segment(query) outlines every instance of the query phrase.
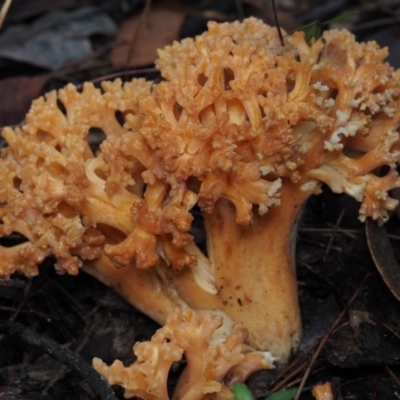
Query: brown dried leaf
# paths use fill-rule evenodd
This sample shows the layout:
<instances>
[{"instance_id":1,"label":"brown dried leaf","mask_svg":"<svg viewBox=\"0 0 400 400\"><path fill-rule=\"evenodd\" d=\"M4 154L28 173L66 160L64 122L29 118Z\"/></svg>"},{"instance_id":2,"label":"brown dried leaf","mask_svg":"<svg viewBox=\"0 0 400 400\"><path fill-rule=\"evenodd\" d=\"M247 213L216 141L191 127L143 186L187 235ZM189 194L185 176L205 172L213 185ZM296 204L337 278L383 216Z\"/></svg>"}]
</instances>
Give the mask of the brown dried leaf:
<instances>
[{"instance_id":1,"label":"brown dried leaf","mask_svg":"<svg viewBox=\"0 0 400 400\"><path fill-rule=\"evenodd\" d=\"M400 301L400 268L394 256L387 232L386 226L380 227L378 226L377 222L370 219L367 219L365 227L366 231L368 245L375 264L384 281L396 299Z\"/></svg>"},{"instance_id":2,"label":"brown dried leaf","mask_svg":"<svg viewBox=\"0 0 400 400\"><path fill-rule=\"evenodd\" d=\"M18 76L4 79L0 81L0 126L13 125L20 123L29 109L32 100L38 97L44 85L50 78L49 73L44 75L30 76Z\"/></svg>"},{"instance_id":3,"label":"brown dried leaf","mask_svg":"<svg viewBox=\"0 0 400 400\"><path fill-rule=\"evenodd\" d=\"M138 13L130 17L123 22L117 37L116 45L111 55L111 63L114 65L127 65L136 67L148 65L153 63L157 56L156 50L170 44L177 39L179 30L184 18L184 9L181 7L160 3L153 6L140 27L142 13ZM129 62L128 60L132 41L135 41L132 53ZM139 31L136 38L134 37L139 26Z\"/></svg>"}]
</instances>

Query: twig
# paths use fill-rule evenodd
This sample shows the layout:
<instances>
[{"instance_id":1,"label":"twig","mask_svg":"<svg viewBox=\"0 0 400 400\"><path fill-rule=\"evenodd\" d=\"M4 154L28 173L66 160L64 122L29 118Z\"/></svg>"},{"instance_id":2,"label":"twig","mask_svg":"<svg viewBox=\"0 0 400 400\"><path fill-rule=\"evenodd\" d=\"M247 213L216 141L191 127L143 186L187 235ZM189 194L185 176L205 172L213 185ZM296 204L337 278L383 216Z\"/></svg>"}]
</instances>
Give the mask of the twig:
<instances>
[{"instance_id":1,"label":"twig","mask_svg":"<svg viewBox=\"0 0 400 400\"><path fill-rule=\"evenodd\" d=\"M243 20L244 18L244 12L243 7L242 0L235 0L236 2L236 7L238 18L238 20Z\"/></svg>"},{"instance_id":2,"label":"twig","mask_svg":"<svg viewBox=\"0 0 400 400\"><path fill-rule=\"evenodd\" d=\"M269 394L272 394L278 391L287 386L287 383L295 376L303 370L307 366L308 362L308 360L307 360L287 375L275 386L270 390Z\"/></svg>"},{"instance_id":3,"label":"twig","mask_svg":"<svg viewBox=\"0 0 400 400\"><path fill-rule=\"evenodd\" d=\"M152 67L148 67L146 68L142 68L130 69L122 70L105 75L99 77L91 80L91 82L96 83L106 80L111 80L127 75L141 75L153 73L158 72L157 68Z\"/></svg>"},{"instance_id":4,"label":"twig","mask_svg":"<svg viewBox=\"0 0 400 400\"><path fill-rule=\"evenodd\" d=\"M330 366L327 364L325 364L311 371L310 370L310 375L313 376L327 369ZM302 381L303 378L298 378L288 383L285 387L287 388L291 388L295 386ZM307 391L307 388L303 388L303 390Z\"/></svg>"},{"instance_id":5,"label":"twig","mask_svg":"<svg viewBox=\"0 0 400 400\"><path fill-rule=\"evenodd\" d=\"M383 18L379 19L356 25L352 28L352 31L355 32L361 31L367 29L379 27L384 26L388 26L388 25L396 23L400 21L400 16L393 16L395 17L391 17Z\"/></svg>"},{"instance_id":6,"label":"twig","mask_svg":"<svg viewBox=\"0 0 400 400\"><path fill-rule=\"evenodd\" d=\"M396 13L394 9L390 8L390 6L385 6L385 4L379 4L379 2L371 2L368 0L359 0L357 1L365 6L365 10L379 10L388 15L392 15L392 16L396 15Z\"/></svg>"},{"instance_id":7,"label":"twig","mask_svg":"<svg viewBox=\"0 0 400 400\"><path fill-rule=\"evenodd\" d=\"M372 381L372 386L373 400L377 400L377 379L376 375L374 375Z\"/></svg>"},{"instance_id":8,"label":"twig","mask_svg":"<svg viewBox=\"0 0 400 400\"><path fill-rule=\"evenodd\" d=\"M272 389L270 391L271 394L279 390L285 386L287 381L289 380L299 372L307 366L308 360L304 361L300 366L296 366L306 358L313 349L317 346L317 342L314 342L305 352L300 355L281 371L272 383L271 385ZM296 369L293 371L294 367Z\"/></svg>"},{"instance_id":9,"label":"twig","mask_svg":"<svg viewBox=\"0 0 400 400\"><path fill-rule=\"evenodd\" d=\"M388 324L375 317L371 317L372 321L376 323L381 326L387 330L399 340L400 340L400 334L392 329Z\"/></svg>"},{"instance_id":10,"label":"twig","mask_svg":"<svg viewBox=\"0 0 400 400\"><path fill-rule=\"evenodd\" d=\"M294 400L298 400L300 396L306 382L311 372L311 370L323 347L328 339L330 335L337 327L340 323L343 317L344 317L350 306L358 296L362 289L366 281L370 274L367 274L364 278L359 286L342 311L337 318L328 331L322 339L317 348L313 356L310 361L305 373L300 384L295 397Z\"/></svg>"},{"instance_id":11,"label":"twig","mask_svg":"<svg viewBox=\"0 0 400 400\"><path fill-rule=\"evenodd\" d=\"M300 262L300 264L301 266L306 268L307 269L313 274L317 276L319 278L325 281L330 287L334 287L334 285L330 279L328 278L327 278L326 274L322 274L315 270L309 262Z\"/></svg>"},{"instance_id":12,"label":"twig","mask_svg":"<svg viewBox=\"0 0 400 400\"><path fill-rule=\"evenodd\" d=\"M16 310L16 308L14 307L0 306L0 310L10 312L15 312ZM28 311L22 310L21 313L30 313L30 311ZM0 335L1 337L4 335Z\"/></svg>"},{"instance_id":13,"label":"twig","mask_svg":"<svg viewBox=\"0 0 400 400\"><path fill-rule=\"evenodd\" d=\"M311 244L317 247L325 248L326 250L326 243L322 243L319 241L306 238L302 238L302 240L303 242ZM343 249L341 247L337 246L331 246L330 250L334 250L338 252L342 252Z\"/></svg>"},{"instance_id":14,"label":"twig","mask_svg":"<svg viewBox=\"0 0 400 400\"><path fill-rule=\"evenodd\" d=\"M284 47L285 46L284 41L281 30L277 13L275 1L276 0L272 0L272 5L274 17L276 27L278 31L279 36L282 47Z\"/></svg>"},{"instance_id":15,"label":"twig","mask_svg":"<svg viewBox=\"0 0 400 400\"><path fill-rule=\"evenodd\" d=\"M9 321L14 321L18 316L29 299L29 293L32 286L32 280L30 280L25 287L24 290L21 301L19 303L11 317L10 316ZM4 335L0 333L0 341L3 339Z\"/></svg>"},{"instance_id":16,"label":"twig","mask_svg":"<svg viewBox=\"0 0 400 400\"><path fill-rule=\"evenodd\" d=\"M388 373L399 387L400 387L400 380L388 366L385 367L385 368Z\"/></svg>"},{"instance_id":17,"label":"twig","mask_svg":"<svg viewBox=\"0 0 400 400\"><path fill-rule=\"evenodd\" d=\"M301 233L309 233L307 232L315 233L319 233L326 234L330 236L331 236L334 230L338 233L342 234L345 236L349 237L350 239L354 239L356 238L360 235L365 235L365 231L358 229L350 229L337 227L339 228L335 229L332 227L330 228L300 228L299 231ZM332 226L329 223L328 226Z\"/></svg>"},{"instance_id":18,"label":"twig","mask_svg":"<svg viewBox=\"0 0 400 400\"><path fill-rule=\"evenodd\" d=\"M11 5L12 1L13 0L5 0L5 1L0 11L0 30L2 26L5 18Z\"/></svg>"},{"instance_id":19,"label":"twig","mask_svg":"<svg viewBox=\"0 0 400 400\"><path fill-rule=\"evenodd\" d=\"M65 290L63 286L62 286L52 279L48 277L45 278L60 291L63 295L67 297L70 302L74 305L79 312L77 313L82 321L86 322L82 316L80 315L84 313L84 312L83 308L81 306L78 301L76 301L74 297L66 290Z\"/></svg>"},{"instance_id":20,"label":"twig","mask_svg":"<svg viewBox=\"0 0 400 400\"><path fill-rule=\"evenodd\" d=\"M11 335L20 339L25 343L47 354L54 359L69 367L82 377L88 384L96 395L102 400L118 400L105 379L99 374L78 354L72 351L65 346L57 343L49 339L42 338L33 330L13 321L0 320L0 332Z\"/></svg>"},{"instance_id":21,"label":"twig","mask_svg":"<svg viewBox=\"0 0 400 400\"><path fill-rule=\"evenodd\" d=\"M68 368L66 365L62 365L61 367L55 375L48 383L42 392L43 395L47 394L48 390L60 379L64 376ZM75 352L79 354L86 345L88 341L88 339L92 332L95 326L92 324L87 332L81 342L76 349Z\"/></svg>"},{"instance_id":22,"label":"twig","mask_svg":"<svg viewBox=\"0 0 400 400\"><path fill-rule=\"evenodd\" d=\"M323 262L325 262L328 255L333 244L337 230L339 227L345 212L345 208L343 207L332 230L332 234L330 236L329 240L325 253L323 257Z\"/></svg>"}]
</instances>

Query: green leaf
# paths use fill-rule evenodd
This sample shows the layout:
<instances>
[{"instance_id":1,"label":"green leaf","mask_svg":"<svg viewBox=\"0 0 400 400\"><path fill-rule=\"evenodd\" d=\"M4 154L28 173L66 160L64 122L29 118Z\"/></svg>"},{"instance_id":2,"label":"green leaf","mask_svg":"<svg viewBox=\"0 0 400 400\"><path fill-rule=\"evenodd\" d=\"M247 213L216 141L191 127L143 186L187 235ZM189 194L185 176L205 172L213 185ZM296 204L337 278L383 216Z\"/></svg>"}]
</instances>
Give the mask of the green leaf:
<instances>
[{"instance_id":1,"label":"green leaf","mask_svg":"<svg viewBox=\"0 0 400 400\"><path fill-rule=\"evenodd\" d=\"M294 33L298 31L304 31L311 27L317 23L319 23L315 21L301 26L292 30L288 31L288 35L292 35Z\"/></svg>"},{"instance_id":2,"label":"green leaf","mask_svg":"<svg viewBox=\"0 0 400 400\"><path fill-rule=\"evenodd\" d=\"M295 397L298 389L297 388L293 388L291 389L283 390L275 393L267 397L265 400L293 400Z\"/></svg>"},{"instance_id":3,"label":"green leaf","mask_svg":"<svg viewBox=\"0 0 400 400\"><path fill-rule=\"evenodd\" d=\"M254 400L254 398L251 392L247 387L246 385L239 383L234 383L232 387L232 391L234 395L235 400Z\"/></svg>"},{"instance_id":4,"label":"green leaf","mask_svg":"<svg viewBox=\"0 0 400 400\"><path fill-rule=\"evenodd\" d=\"M308 42L314 37L315 38L319 38L321 30L321 28L318 22L316 22L306 30L305 31L305 41Z\"/></svg>"},{"instance_id":5,"label":"green leaf","mask_svg":"<svg viewBox=\"0 0 400 400\"><path fill-rule=\"evenodd\" d=\"M348 18L353 15L358 14L358 11L350 11L340 14L340 15L322 23L324 25L326 25L332 23L341 21Z\"/></svg>"},{"instance_id":6,"label":"green leaf","mask_svg":"<svg viewBox=\"0 0 400 400\"><path fill-rule=\"evenodd\" d=\"M301 31L305 31L305 39L307 43L314 37L317 41L321 37L322 33L322 27L330 24L336 22L341 21L353 15L358 13L358 11L351 11L342 14L329 20L323 22L317 21L312 22L299 27L287 33L291 36L294 32Z\"/></svg>"}]
</instances>

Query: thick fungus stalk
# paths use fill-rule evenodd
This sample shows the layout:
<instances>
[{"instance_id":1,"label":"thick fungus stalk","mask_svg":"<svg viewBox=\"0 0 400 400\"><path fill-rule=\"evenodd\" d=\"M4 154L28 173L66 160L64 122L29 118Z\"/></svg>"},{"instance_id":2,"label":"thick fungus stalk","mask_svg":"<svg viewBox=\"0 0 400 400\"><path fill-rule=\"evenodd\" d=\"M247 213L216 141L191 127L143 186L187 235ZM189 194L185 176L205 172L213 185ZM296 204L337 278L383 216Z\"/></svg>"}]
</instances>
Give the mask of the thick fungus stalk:
<instances>
[{"instance_id":1,"label":"thick fungus stalk","mask_svg":"<svg viewBox=\"0 0 400 400\"><path fill-rule=\"evenodd\" d=\"M178 309L223 316L224 323L218 332L228 337L232 325L239 322L250 332L243 340L253 350L270 352L269 359L284 363L297 347L302 333L297 295L294 257L296 226L302 206L311 195L320 193L323 183L336 193L345 193L360 202L360 219L372 218L383 224L398 203L388 193L400 184L396 168L399 158L400 74L383 61L388 53L375 43L357 43L349 31L326 31L321 39L307 43L302 32L286 35L282 47L277 30L251 17L241 23L209 23L208 31L194 39L186 39L160 50L156 65L163 78L157 83L136 79L129 83L103 82L101 91L86 83L80 93L71 85L34 102L23 127L2 131L9 146L2 150L0 165L0 235L20 232L27 240L14 247L0 248L0 270L3 277L18 272L34 277L44 257L55 255L57 271L75 274L82 268L119 292L129 301L161 324ZM197 247L191 234L194 206L202 211L207 239L206 255ZM91 128L102 129L106 137L95 153L87 143ZM257 368L247 360L247 371Z\"/></svg>"}]
</instances>

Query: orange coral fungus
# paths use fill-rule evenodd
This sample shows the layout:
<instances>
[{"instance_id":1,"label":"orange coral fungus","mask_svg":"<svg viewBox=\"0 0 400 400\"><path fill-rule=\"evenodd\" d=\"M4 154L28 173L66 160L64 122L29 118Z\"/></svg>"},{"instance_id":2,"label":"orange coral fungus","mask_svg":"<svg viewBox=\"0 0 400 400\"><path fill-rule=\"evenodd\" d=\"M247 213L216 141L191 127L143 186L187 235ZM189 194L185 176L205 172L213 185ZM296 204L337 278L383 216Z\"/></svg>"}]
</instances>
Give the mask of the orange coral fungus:
<instances>
[{"instance_id":1,"label":"orange coral fungus","mask_svg":"<svg viewBox=\"0 0 400 400\"><path fill-rule=\"evenodd\" d=\"M19 231L28 241L14 247L1 248L0 271L5 277L16 271L33 276L44 257L53 254L57 259L56 268L61 272L76 274L81 267L121 293L133 304L162 324L175 308L214 312L224 316L227 323L242 322L249 331L247 343L255 349L270 351L280 362L285 362L299 343L301 331L294 264L295 227L302 205L326 183L335 193L346 193L360 202L360 219L371 218L384 223L398 202L389 197L389 190L400 185L395 166L399 158L400 74L383 61L388 53L375 43L357 43L349 31L326 31L321 39L307 43L302 32L284 36L283 47L276 30L251 17L243 22L209 23L208 31L194 39L186 39L160 50L156 65L164 79L157 84L140 79L123 84L119 81L102 83L102 91L87 83L80 93L71 85L35 101L22 128L3 130L8 147L2 150L0 200L1 236ZM207 254L202 253L194 242L190 231L193 218L191 211L196 204L202 211L207 239ZM88 143L88 135L92 128L101 129L106 136L97 153L93 153ZM377 172L383 165L388 172L382 177Z\"/></svg>"},{"instance_id":2,"label":"orange coral fungus","mask_svg":"<svg viewBox=\"0 0 400 400\"><path fill-rule=\"evenodd\" d=\"M125 397L130 398L135 396L147 400L169 400L166 383L168 374L173 363L181 360L184 355L188 364L181 376L173 396L174 399L200 400L206 397L216 399L220 396L224 399L233 398L226 385L238 381L243 382L251 372L264 368L273 367L261 353L245 353L243 343L248 333L241 323L234 324L229 335L224 340L213 344L212 339L214 333L221 326L223 321L222 317L205 313L199 316L190 309L183 312L177 311L173 312L167 319L165 326L159 329L149 342L136 343L133 349L138 361L126 368L118 359L110 366L105 365L101 360L94 358L93 363L96 370L106 377L111 385L122 385L125 389Z\"/></svg>"},{"instance_id":3,"label":"orange coral fungus","mask_svg":"<svg viewBox=\"0 0 400 400\"><path fill-rule=\"evenodd\" d=\"M326 382L322 384L319 384L313 387L312 392L313 397L317 400L333 400L334 398L331 385L330 382Z\"/></svg>"}]
</instances>

